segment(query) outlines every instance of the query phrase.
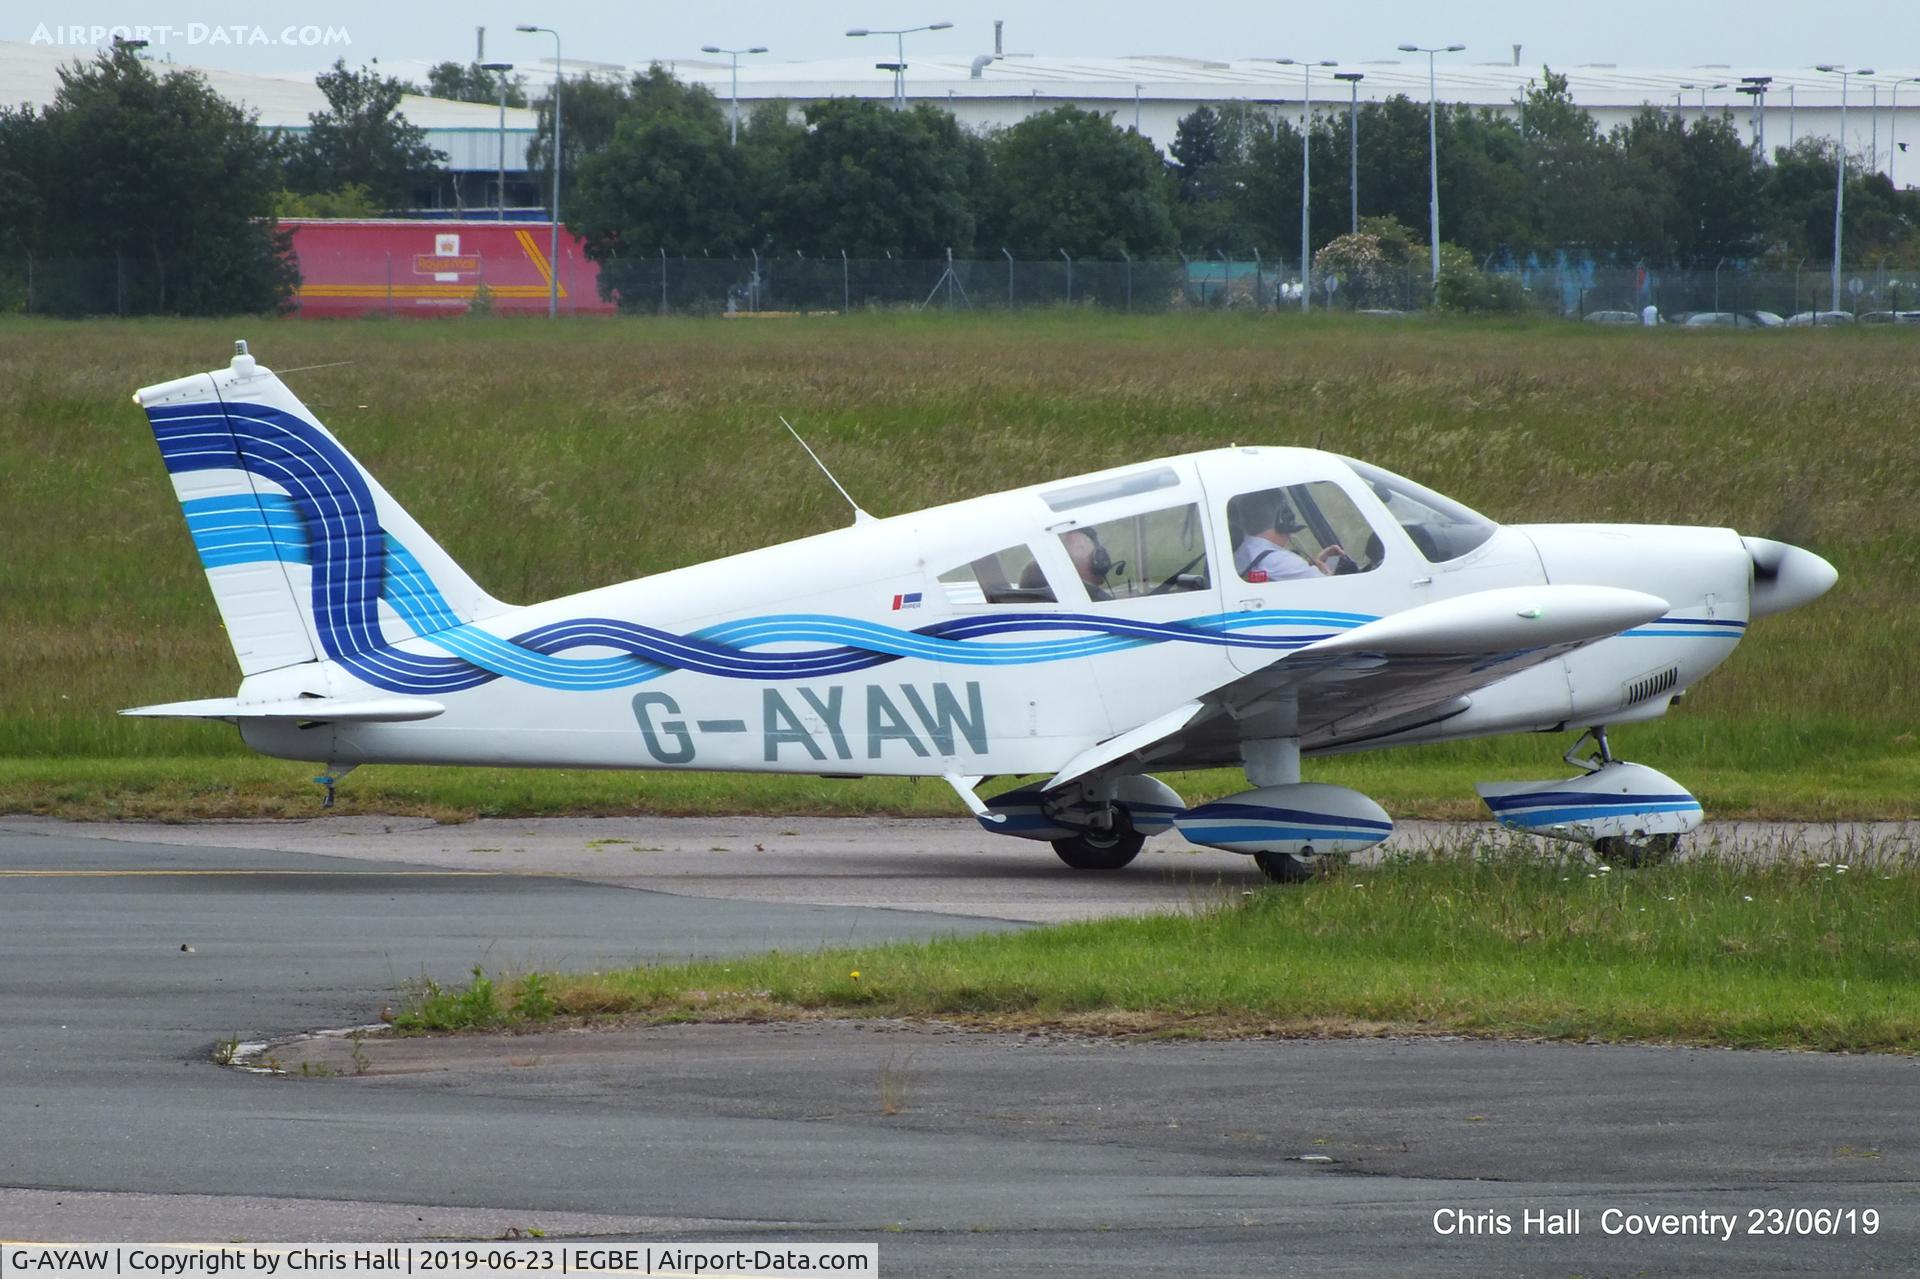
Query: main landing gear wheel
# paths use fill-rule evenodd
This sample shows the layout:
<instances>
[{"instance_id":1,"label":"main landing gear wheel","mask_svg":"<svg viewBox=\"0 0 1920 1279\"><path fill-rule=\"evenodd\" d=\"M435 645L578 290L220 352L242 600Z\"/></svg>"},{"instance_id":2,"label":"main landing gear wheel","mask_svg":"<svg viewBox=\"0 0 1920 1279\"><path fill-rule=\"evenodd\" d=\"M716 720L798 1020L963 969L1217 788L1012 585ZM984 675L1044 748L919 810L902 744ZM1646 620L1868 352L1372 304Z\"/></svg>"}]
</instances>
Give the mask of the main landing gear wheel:
<instances>
[{"instance_id":1,"label":"main landing gear wheel","mask_svg":"<svg viewBox=\"0 0 1920 1279\"><path fill-rule=\"evenodd\" d=\"M1253 857L1257 865L1271 881L1282 884L1296 884L1310 881L1316 873L1311 863L1289 854L1270 852L1256 852Z\"/></svg>"},{"instance_id":2,"label":"main landing gear wheel","mask_svg":"<svg viewBox=\"0 0 1920 1279\"><path fill-rule=\"evenodd\" d=\"M1063 863L1076 870L1112 871L1125 867L1139 854L1146 837L1135 829L1125 810L1115 807L1112 826L1107 831L1089 831L1069 838L1051 841L1054 849Z\"/></svg>"},{"instance_id":3,"label":"main landing gear wheel","mask_svg":"<svg viewBox=\"0 0 1920 1279\"><path fill-rule=\"evenodd\" d=\"M1595 854L1609 863L1618 863L1629 868L1638 868L1665 862L1676 848L1679 836L1671 833L1638 836L1633 838L1614 836L1596 839L1593 846Z\"/></svg>"}]
</instances>

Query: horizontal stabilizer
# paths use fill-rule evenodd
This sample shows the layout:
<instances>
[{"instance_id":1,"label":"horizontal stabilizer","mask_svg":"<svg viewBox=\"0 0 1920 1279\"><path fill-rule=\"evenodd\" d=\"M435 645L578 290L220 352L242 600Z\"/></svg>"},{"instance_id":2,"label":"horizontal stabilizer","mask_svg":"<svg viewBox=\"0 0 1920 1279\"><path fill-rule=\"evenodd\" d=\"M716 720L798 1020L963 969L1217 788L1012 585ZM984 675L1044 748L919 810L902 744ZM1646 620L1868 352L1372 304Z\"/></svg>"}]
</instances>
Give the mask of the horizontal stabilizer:
<instances>
[{"instance_id":1,"label":"horizontal stabilizer","mask_svg":"<svg viewBox=\"0 0 1920 1279\"><path fill-rule=\"evenodd\" d=\"M211 698L121 710L122 716L222 720L232 722L247 720L302 722L394 723L428 720L445 712L441 703L410 696L365 699L303 698L282 701L244 703L235 698Z\"/></svg>"}]
</instances>

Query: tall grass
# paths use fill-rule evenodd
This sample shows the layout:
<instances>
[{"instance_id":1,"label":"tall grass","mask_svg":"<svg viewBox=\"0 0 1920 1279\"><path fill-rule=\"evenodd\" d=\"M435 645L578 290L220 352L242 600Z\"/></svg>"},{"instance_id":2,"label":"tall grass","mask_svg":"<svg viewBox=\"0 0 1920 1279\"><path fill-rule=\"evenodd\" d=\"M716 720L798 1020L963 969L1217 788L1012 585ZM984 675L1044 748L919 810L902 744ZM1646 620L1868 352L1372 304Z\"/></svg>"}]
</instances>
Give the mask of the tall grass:
<instances>
[{"instance_id":1,"label":"tall grass","mask_svg":"<svg viewBox=\"0 0 1920 1279\"><path fill-rule=\"evenodd\" d=\"M1920 944L1911 927L1920 909L1920 870L1887 858L1857 855L1851 863L1761 862L1710 855L1634 873L1517 846L1464 845L1283 889L1269 889L1178 915L1096 921L1023 932L538 978L542 1014L724 1020L828 1015L960 1017L998 1025L1051 1025L1097 1031L1222 1036L1277 1033L1445 1033L1903 1052L1920 1050ZM403 1030L456 1029L526 1023L508 978L499 999L476 1000L469 990L421 989L397 1019Z\"/></svg>"},{"instance_id":2,"label":"tall grass","mask_svg":"<svg viewBox=\"0 0 1920 1279\"><path fill-rule=\"evenodd\" d=\"M1721 524L1813 545L1841 567L1841 585L1817 606L1770 620L1669 720L1623 735L1629 750L1661 766L1736 768L1752 777L1881 770L1901 780L1868 810L1892 816L1920 787L1920 693L1910 660L1920 581L1916 345L1910 332L1679 333L1452 322L1383 325L1343 318L1033 314L984 317L875 315L750 325L691 320L586 322L0 321L0 758L236 757L243 749L223 728L116 720L117 707L228 692L238 676L132 387L220 364L238 335L270 366L291 371L286 380L480 582L505 600L533 600L830 528L845 518L841 503L779 429L776 413L796 421L864 506L888 513L1155 455L1237 442L1322 445L1375 459L1508 521L1596 519ZM1437 756L1470 771L1551 761L1541 742L1455 747Z\"/></svg>"}]
</instances>

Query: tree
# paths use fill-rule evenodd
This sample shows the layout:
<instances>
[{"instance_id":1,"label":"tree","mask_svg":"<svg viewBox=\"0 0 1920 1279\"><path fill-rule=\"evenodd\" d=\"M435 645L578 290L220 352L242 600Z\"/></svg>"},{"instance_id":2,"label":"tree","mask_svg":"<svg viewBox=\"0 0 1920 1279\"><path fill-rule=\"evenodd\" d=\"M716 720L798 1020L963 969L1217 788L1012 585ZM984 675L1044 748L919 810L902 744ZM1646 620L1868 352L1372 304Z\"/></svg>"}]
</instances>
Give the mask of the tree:
<instances>
[{"instance_id":1,"label":"tree","mask_svg":"<svg viewBox=\"0 0 1920 1279\"><path fill-rule=\"evenodd\" d=\"M1584 248L1597 255L1613 249L1622 220L1620 213L1621 174L1616 152L1606 145L1592 116L1572 101L1568 78L1543 67L1543 83L1529 87L1519 108L1528 186L1532 196L1532 248Z\"/></svg>"},{"instance_id":2,"label":"tree","mask_svg":"<svg viewBox=\"0 0 1920 1279\"><path fill-rule=\"evenodd\" d=\"M1022 256L1052 258L1062 249L1074 257L1117 258L1124 252L1137 256L1170 255L1178 243L1172 212L1173 184L1154 145L1135 133L1115 128L1110 116L1067 105L1032 116L1000 132L991 142L992 180L986 208L992 241Z\"/></svg>"},{"instance_id":3,"label":"tree","mask_svg":"<svg viewBox=\"0 0 1920 1279\"><path fill-rule=\"evenodd\" d=\"M279 172L273 146L251 115L217 95L197 72L171 70L162 78L130 48L120 47L59 71L60 87L45 111L0 111L0 239L43 258L97 259L110 264L103 279L43 289L37 304L50 309L211 314L269 311L280 307L298 279L287 240L270 218Z\"/></svg>"},{"instance_id":4,"label":"tree","mask_svg":"<svg viewBox=\"0 0 1920 1279\"><path fill-rule=\"evenodd\" d=\"M623 119L610 146L584 157L567 225L585 240L585 254L600 264L600 284L604 297L618 294L631 305L643 295L639 276L652 280L657 252L689 257L710 249L735 250L749 243L753 221L746 201L745 162L739 150L727 145L726 131L718 120L664 113Z\"/></svg>"},{"instance_id":5,"label":"tree","mask_svg":"<svg viewBox=\"0 0 1920 1279\"><path fill-rule=\"evenodd\" d=\"M976 237L971 184L979 168L972 154L981 144L946 112L924 104L902 113L865 99L830 99L806 107L807 130L789 150L785 189L770 207L769 227L781 248L822 255L939 257L949 248L962 255L972 252Z\"/></svg>"},{"instance_id":6,"label":"tree","mask_svg":"<svg viewBox=\"0 0 1920 1279\"><path fill-rule=\"evenodd\" d=\"M446 156L426 144L424 131L408 122L398 109L406 86L371 66L349 71L341 59L315 79L329 103L328 111L311 114L305 135L293 142L286 166L289 190L305 194L338 191L354 183L360 186L385 209L410 205L415 184L429 175Z\"/></svg>"},{"instance_id":7,"label":"tree","mask_svg":"<svg viewBox=\"0 0 1920 1279\"><path fill-rule=\"evenodd\" d=\"M683 83L657 62L624 82L583 77L565 80L561 86L562 182L563 207L575 185L579 163L588 155L610 145L623 119L665 113L701 118L718 112L717 98L703 85ZM540 191L552 191L553 97L550 83L545 94L535 105L539 116L534 139L528 144L527 163L529 171L537 176Z\"/></svg>"},{"instance_id":8,"label":"tree","mask_svg":"<svg viewBox=\"0 0 1920 1279\"><path fill-rule=\"evenodd\" d=\"M453 61L444 61L429 69L427 91L428 96L462 102L496 104L500 101L501 79L506 81L506 106L524 108L527 104L524 75L515 74L509 78L505 74L486 70L478 63L463 64Z\"/></svg>"}]
</instances>

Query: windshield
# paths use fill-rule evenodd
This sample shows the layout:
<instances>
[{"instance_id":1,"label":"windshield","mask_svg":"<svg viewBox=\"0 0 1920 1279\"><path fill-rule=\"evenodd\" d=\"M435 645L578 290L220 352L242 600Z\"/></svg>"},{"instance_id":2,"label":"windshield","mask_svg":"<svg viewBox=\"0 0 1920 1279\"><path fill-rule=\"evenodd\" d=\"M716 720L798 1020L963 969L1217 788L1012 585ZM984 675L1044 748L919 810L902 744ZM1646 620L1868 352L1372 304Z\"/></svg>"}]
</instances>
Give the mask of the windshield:
<instances>
[{"instance_id":1,"label":"windshield","mask_svg":"<svg viewBox=\"0 0 1920 1279\"><path fill-rule=\"evenodd\" d=\"M1478 548L1491 538L1497 526L1468 507L1395 474L1351 458L1344 458L1406 531L1418 550L1431 562L1440 563L1456 559Z\"/></svg>"}]
</instances>

